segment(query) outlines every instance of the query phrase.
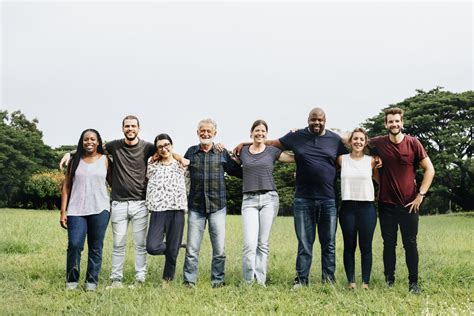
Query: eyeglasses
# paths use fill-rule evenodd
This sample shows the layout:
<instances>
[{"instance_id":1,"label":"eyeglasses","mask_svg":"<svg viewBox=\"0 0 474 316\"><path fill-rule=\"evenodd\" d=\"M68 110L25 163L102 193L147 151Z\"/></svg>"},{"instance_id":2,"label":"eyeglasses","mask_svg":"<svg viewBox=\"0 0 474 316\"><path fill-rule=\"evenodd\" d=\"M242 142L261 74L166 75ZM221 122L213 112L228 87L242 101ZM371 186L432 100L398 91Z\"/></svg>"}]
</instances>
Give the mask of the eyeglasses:
<instances>
[{"instance_id":1,"label":"eyeglasses","mask_svg":"<svg viewBox=\"0 0 474 316\"><path fill-rule=\"evenodd\" d=\"M169 149L171 145L171 143L167 143L163 145L158 145L157 148L159 150L165 149Z\"/></svg>"}]
</instances>

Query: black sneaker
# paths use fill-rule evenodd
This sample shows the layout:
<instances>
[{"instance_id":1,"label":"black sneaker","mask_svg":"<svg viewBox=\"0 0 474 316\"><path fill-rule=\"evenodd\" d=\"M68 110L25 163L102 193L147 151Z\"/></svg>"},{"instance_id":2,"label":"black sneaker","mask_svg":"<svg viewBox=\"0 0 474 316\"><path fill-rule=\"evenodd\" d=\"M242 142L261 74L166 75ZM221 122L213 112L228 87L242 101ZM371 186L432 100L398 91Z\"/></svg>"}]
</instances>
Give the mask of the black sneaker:
<instances>
[{"instance_id":1,"label":"black sneaker","mask_svg":"<svg viewBox=\"0 0 474 316\"><path fill-rule=\"evenodd\" d=\"M409 286L409 292L412 294L420 294L421 290L418 285L417 283L410 283Z\"/></svg>"},{"instance_id":2,"label":"black sneaker","mask_svg":"<svg viewBox=\"0 0 474 316\"><path fill-rule=\"evenodd\" d=\"M212 288L220 288L225 286L225 282L219 282L215 283L212 283Z\"/></svg>"},{"instance_id":3,"label":"black sneaker","mask_svg":"<svg viewBox=\"0 0 474 316\"><path fill-rule=\"evenodd\" d=\"M387 276L385 277L386 283L387 288L392 288L394 287L395 279L393 276L389 277L391 276Z\"/></svg>"}]
</instances>

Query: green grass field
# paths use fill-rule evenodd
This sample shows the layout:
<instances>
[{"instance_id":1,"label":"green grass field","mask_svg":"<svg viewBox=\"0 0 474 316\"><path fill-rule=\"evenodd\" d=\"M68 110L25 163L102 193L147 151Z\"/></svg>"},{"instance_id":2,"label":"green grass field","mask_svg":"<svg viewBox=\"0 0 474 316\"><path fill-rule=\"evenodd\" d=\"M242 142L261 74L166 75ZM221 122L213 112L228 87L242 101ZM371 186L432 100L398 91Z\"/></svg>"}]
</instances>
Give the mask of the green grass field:
<instances>
[{"instance_id":1,"label":"green grass field","mask_svg":"<svg viewBox=\"0 0 474 316\"><path fill-rule=\"evenodd\" d=\"M92 294L84 291L65 291L65 270L67 234L59 225L59 212L0 209L0 314L191 314L418 314L430 315L435 314L474 315L474 214L421 217L419 231L420 281L423 291L420 295L410 295L407 290L407 273L400 239L398 249L397 281L395 287L388 289L384 286L382 258L382 242L378 225L374 240L374 259L370 291L359 289L352 291L345 289L346 282L342 261L342 237L339 227L337 234L337 281L335 285L321 284L320 279L320 258L319 243L315 244L311 286L296 292L290 290L294 274L296 243L292 218L278 217L272 231L270 250L268 287L246 286L241 283L241 258L242 238L241 219L237 216L228 216L226 246L226 286L217 290L210 287L210 245L207 233L201 251L199 280L196 289L188 289L181 284L184 251L180 251L176 279L168 289L161 289L161 278L164 257L149 257L147 282L144 286L136 289L105 290L111 267L112 236L110 226L107 231L101 276L98 291ZM125 268L125 283L132 283L134 278L132 241L129 235ZM83 252L81 282L84 278L87 251ZM360 258L357 252L357 278L360 286Z\"/></svg>"}]
</instances>

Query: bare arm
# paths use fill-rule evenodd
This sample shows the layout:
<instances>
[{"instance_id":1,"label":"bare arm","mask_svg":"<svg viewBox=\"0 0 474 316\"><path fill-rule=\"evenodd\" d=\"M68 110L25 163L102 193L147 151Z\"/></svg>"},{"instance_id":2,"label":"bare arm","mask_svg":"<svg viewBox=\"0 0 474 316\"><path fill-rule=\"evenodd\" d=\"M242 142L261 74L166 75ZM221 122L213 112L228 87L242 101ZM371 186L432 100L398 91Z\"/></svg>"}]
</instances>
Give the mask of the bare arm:
<instances>
[{"instance_id":1,"label":"bare arm","mask_svg":"<svg viewBox=\"0 0 474 316\"><path fill-rule=\"evenodd\" d=\"M378 162L376 161L375 157L372 157L371 160L372 174L372 178L377 184L381 183L379 181L379 168L377 166Z\"/></svg>"},{"instance_id":2,"label":"bare arm","mask_svg":"<svg viewBox=\"0 0 474 316\"><path fill-rule=\"evenodd\" d=\"M71 157L71 153L69 152L68 152L64 154L60 161L59 165L59 169L62 170L66 167L68 166L69 161Z\"/></svg>"},{"instance_id":3,"label":"bare arm","mask_svg":"<svg viewBox=\"0 0 474 316\"><path fill-rule=\"evenodd\" d=\"M183 167L187 167L189 165L190 161L179 154L173 152L173 158L178 161L181 165Z\"/></svg>"},{"instance_id":4,"label":"bare arm","mask_svg":"<svg viewBox=\"0 0 474 316\"><path fill-rule=\"evenodd\" d=\"M274 139L276 140L265 140L265 145L272 146L276 147L282 150L286 149L282 146L282 145L278 139ZM240 156L240 152L243 146L252 144L252 142L243 142L236 146L232 151L235 156Z\"/></svg>"},{"instance_id":5,"label":"bare arm","mask_svg":"<svg viewBox=\"0 0 474 316\"><path fill-rule=\"evenodd\" d=\"M239 157L240 155L241 149L242 151L243 146L250 145L253 143L251 142L244 142L239 144L233 149L233 151L232 152L234 156Z\"/></svg>"},{"instance_id":6,"label":"bare arm","mask_svg":"<svg viewBox=\"0 0 474 316\"><path fill-rule=\"evenodd\" d=\"M69 198L70 189L69 182L70 181L69 168L66 173L62 188L61 200L60 221L60 225L65 229L67 229L67 217L66 210Z\"/></svg>"},{"instance_id":7,"label":"bare arm","mask_svg":"<svg viewBox=\"0 0 474 316\"><path fill-rule=\"evenodd\" d=\"M336 164L338 168L341 168L342 166L342 155L339 155L336 160Z\"/></svg>"},{"instance_id":8,"label":"bare arm","mask_svg":"<svg viewBox=\"0 0 474 316\"><path fill-rule=\"evenodd\" d=\"M107 172L106 176L106 180L110 187L111 185L112 187L112 177L113 167L112 163L108 157L105 160L106 164L106 168Z\"/></svg>"},{"instance_id":9,"label":"bare arm","mask_svg":"<svg viewBox=\"0 0 474 316\"><path fill-rule=\"evenodd\" d=\"M419 192L420 192L412 202L408 203L405 207L410 206L410 214L413 210L415 213L419 211L419 208L423 200L425 195L430 187L435 174L435 170L429 157L427 157L420 161L420 165L424 172L423 179L420 188Z\"/></svg>"},{"instance_id":10,"label":"bare arm","mask_svg":"<svg viewBox=\"0 0 474 316\"><path fill-rule=\"evenodd\" d=\"M295 161L295 159L294 154L290 154L290 153L286 151L282 151L278 159L278 161L286 163L294 163Z\"/></svg>"},{"instance_id":11,"label":"bare arm","mask_svg":"<svg viewBox=\"0 0 474 316\"><path fill-rule=\"evenodd\" d=\"M276 147L282 150L286 150L285 149L279 140L280 139L276 139L272 140L265 140L265 145L272 146Z\"/></svg>"}]
</instances>

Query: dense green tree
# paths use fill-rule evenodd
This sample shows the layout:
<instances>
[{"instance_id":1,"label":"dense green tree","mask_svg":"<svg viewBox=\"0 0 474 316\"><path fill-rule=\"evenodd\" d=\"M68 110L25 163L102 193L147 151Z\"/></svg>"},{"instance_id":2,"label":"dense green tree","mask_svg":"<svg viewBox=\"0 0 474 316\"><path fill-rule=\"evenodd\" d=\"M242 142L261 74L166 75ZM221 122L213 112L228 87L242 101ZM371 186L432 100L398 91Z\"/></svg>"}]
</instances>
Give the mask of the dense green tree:
<instances>
[{"instance_id":1,"label":"dense green tree","mask_svg":"<svg viewBox=\"0 0 474 316\"><path fill-rule=\"evenodd\" d=\"M293 214L293 201L295 189L295 179L296 165L293 163L285 163L277 162L275 166L274 173L274 178L277 189L279 195L279 199L280 205L279 215L287 216Z\"/></svg>"},{"instance_id":2,"label":"dense green tree","mask_svg":"<svg viewBox=\"0 0 474 316\"><path fill-rule=\"evenodd\" d=\"M34 119L30 121L19 111L15 111L10 114L6 111L0 111L0 204L10 206L21 205L24 201L23 189L25 183L32 174L41 170L53 168L57 165L58 157L51 148L43 143L42 136L42 132L37 128L38 120Z\"/></svg>"},{"instance_id":3,"label":"dense green tree","mask_svg":"<svg viewBox=\"0 0 474 316\"><path fill-rule=\"evenodd\" d=\"M416 95L391 106L396 106L405 110L404 121L404 132L417 137L425 147L435 167L436 173L429 197L423 207L428 211L442 212L448 210L450 201L463 210L474 210L474 170L473 153L474 91L468 91L460 93L445 92L441 86L427 92L418 89ZM367 120L364 124L371 137L387 133L384 127L384 116L382 111L376 116ZM421 170L417 176L421 179Z\"/></svg>"}]
</instances>

